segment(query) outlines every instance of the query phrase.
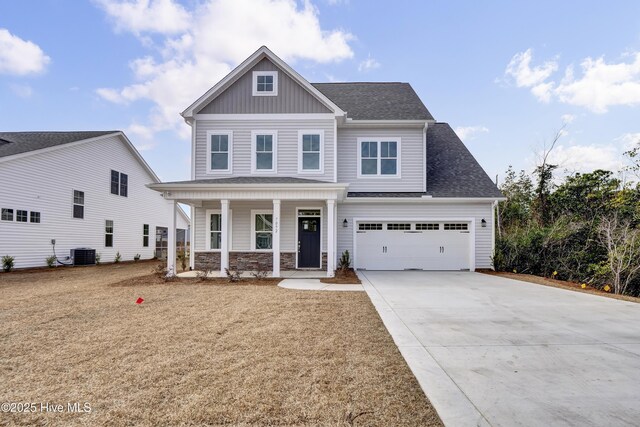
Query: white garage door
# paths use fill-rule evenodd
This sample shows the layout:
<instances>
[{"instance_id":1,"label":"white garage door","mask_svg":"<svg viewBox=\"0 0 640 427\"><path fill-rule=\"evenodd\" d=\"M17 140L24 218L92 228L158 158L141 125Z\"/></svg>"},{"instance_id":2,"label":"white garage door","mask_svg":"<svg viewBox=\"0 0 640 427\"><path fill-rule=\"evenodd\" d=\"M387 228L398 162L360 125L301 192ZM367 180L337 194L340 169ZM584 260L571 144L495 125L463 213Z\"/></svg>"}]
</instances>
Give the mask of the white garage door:
<instances>
[{"instance_id":1,"label":"white garage door","mask_svg":"<svg viewBox=\"0 0 640 427\"><path fill-rule=\"evenodd\" d=\"M469 223L452 221L432 222L382 222L369 221L358 223L356 233L356 268L371 270L402 270L409 269L432 270L465 270L470 268L470 228Z\"/></svg>"}]
</instances>

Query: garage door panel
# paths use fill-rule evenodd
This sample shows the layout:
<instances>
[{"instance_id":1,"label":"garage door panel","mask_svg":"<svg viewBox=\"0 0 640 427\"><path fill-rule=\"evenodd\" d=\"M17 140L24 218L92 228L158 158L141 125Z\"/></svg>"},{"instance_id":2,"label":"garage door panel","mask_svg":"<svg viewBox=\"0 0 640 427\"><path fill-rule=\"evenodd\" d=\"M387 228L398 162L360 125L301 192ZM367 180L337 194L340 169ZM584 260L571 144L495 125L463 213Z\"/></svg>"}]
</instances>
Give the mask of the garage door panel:
<instances>
[{"instance_id":1,"label":"garage door panel","mask_svg":"<svg viewBox=\"0 0 640 427\"><path fill-rule=\"evenodd\" d=\"M377 225L375 230L370 229L372 225L368 224L368 230L359 230L356 234L356 268L372 270L400 270L411 269L434 270L458 270L469 269L470 234L466 225L454 224L448 223L445 231L445 223L431 224L427 227L422 223L412 222L410 229L399 230L398 223ZM406 223L402 228L407 228Z\"/></svg>"}]
</instances>

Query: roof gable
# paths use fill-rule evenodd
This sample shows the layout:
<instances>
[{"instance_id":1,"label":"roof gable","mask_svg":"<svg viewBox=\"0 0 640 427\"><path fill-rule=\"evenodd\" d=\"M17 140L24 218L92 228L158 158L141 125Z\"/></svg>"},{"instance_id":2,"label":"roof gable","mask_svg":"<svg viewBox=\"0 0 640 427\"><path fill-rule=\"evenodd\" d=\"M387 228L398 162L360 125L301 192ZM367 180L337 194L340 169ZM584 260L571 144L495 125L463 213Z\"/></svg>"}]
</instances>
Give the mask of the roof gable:
<instances>
[{"instance_id":1,"label":"roof gable","mask_svg":"<svg viewBox=\"0 0 640 427\"><path fill-rule=\"evenodd\" d=\"M344 116L344 111L311 84L287 64L279 58L265 46L262 46L248 58L239 65L219 82L181 113L185 119L189 119L206 105L207 105L263 59L267 58L318 100L332 112L337 115Z\"/></svg>"},{"instance_id":2,"label":"roof gable","mask_svg":"<svg viewBox=\"0 0 640 427\"><path fill-rule=\"evenodd\" d=\"M271 113L275 114L294 113L332 113L332 111L301 85L268 58L265 57L239 77L211 101L195 112L199 114L260 114ZM253 96L253 75L254 71L278 71L278 96Z\"/></svg>"},{"instance_id":3,"label":"roof gable","mask_svg":"<svg viewBox=\"0 0 640 427\"><path fill-rule=\"evenodd\" d=\"M29 152L89 139L120 132L114 129L110 131L83 131L61 132L0 132L0 158Z\"/></svg>"}]
</instances>

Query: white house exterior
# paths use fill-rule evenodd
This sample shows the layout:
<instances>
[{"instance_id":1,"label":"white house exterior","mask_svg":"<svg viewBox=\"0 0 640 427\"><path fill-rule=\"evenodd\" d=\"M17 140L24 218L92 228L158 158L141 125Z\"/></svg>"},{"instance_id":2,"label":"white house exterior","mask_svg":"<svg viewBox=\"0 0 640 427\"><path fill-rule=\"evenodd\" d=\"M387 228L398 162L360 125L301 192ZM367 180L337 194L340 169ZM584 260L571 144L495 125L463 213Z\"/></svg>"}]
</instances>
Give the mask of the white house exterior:
<instances>
[{"instance_id":1,"label":"white house exterior","mask_svg":"<svg viewBox=\"0 0 640 427\"><path fill-rule=\"evenodd\" d=\"M265 47L261 48L181 113L192 129L192 175L189 181L152 184L167 200L189 204L193 213L191 267L197 269L267 270L277 277L283 269L321 269L331 276L342 251L350 250L355 268L393 270L413 269L460 270L490 268L494 244L493 215L495 203L504 197L448 125L435 120L408 83L310 83Z\"/></svg>"},{"instance_id":2,"label":"white house exterior","mask_svg":"<svg viewBox=\"0 0 640 427\"><path fill-rule=\"evenodd\" d=\"M15 268L45 266L47 257L53 254L51 240L55 239L55 252L62 262L69 263L70 249L91 248L100 254L101 262L113 262L118 251L123 260L131 260L138 254L144 259L154 258L156 246L156 232L168 227L172 205L146 185L160 181L123 133L118 131L100 132L0 132L0 256L9 255L15 257ZM176 228L188 230L189 218L178 208Z\"/></svg>"}]
</instances>

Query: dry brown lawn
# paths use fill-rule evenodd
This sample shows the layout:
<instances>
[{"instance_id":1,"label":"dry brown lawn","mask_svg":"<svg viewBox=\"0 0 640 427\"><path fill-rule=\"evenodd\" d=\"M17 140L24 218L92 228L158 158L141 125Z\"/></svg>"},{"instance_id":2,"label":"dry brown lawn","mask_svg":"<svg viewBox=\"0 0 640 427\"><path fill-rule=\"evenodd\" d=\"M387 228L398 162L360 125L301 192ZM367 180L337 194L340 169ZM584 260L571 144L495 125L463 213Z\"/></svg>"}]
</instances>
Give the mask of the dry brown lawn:
<instances>
[{"instance_id":1,"label":"dry brown lawn","mask_svg":"<svg viewBox=\"0 0 640 427\"><path fill-rule=\"evenodd\" d=\"M383 325L365 293L291 291L272 285L224 285L194 281L165 284L148 277L152 264L129 264L49 271L0 274L0 402L90 403L91 413L0 413L0 425L339 425L421 426L442 425ZM146 299L142 305L134 304L138 296Z\"/></svg>"}]
</instances>

